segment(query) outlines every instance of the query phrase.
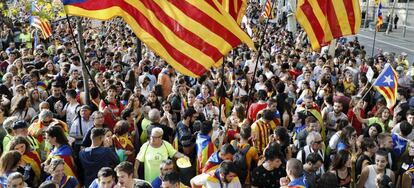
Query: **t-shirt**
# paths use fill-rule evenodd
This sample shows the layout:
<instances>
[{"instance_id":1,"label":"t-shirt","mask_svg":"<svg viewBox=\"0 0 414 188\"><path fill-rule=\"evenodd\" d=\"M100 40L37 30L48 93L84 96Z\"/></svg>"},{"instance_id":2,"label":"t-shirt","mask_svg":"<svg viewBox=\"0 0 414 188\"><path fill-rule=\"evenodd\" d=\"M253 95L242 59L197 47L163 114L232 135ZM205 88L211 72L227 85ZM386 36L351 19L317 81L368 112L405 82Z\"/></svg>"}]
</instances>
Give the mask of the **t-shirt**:
<instances>
[{"instance_id":1,"label":"t-shirt","mask_svg":"<svg viewBox=\"0 0 414 188\"><path fill-rule=\"evenodd\" d=\"M145 180L151 182L157 177L160 175L160 165L162 161L171 158L175 155L177 151L173 148L171 144L165 141L164 140L162 144L159 148L155 148L149 145L149 142L144 143L141 147L136 159L144 163L144 166Z\"/></svg>"},{"instance_id":2,"label":"t-shirt","mask_svg":"<svg viewBox=\"0 0 414 188\"><path fill-rule=\"evenodd\" d=\"M251 185L260 188L268 187L272 188L276 188L280 187L280 185L279 181L281 177L285 177L287 175L284 167L280 167L271 171L269 171L262 166L264 165L262 165L253 170L253 171L251 175Z\"/></svg>"},{"instance_id":3,"label":"t-shirt","mask_svg":"<svg viewBox=\"0 0 414 188\"><path fill-rule=\"evenodd\" d=\"M217 178L219 177L218 172L217 170L209 173L204 173L194 177L192 180L195 184L199 185L203 185L203 187L208 188L221 188L219 187L226 188L240 188L242 187L238 177L233 178L230 183L226 183Z\"/></svg>"},{"instance_id":4,"label":"t-shirt","mask_svg":"<svg viewBox=\"0 0 414 188\"><path fill-rule=\"evenodd\" d=\"M66 121L69 127L70 128L74 120L77 115L77 110L79 110L80 104L76 102L75 104L69 104L65 105L64 109L66 110Z\"/></svg>"}]
</instances>

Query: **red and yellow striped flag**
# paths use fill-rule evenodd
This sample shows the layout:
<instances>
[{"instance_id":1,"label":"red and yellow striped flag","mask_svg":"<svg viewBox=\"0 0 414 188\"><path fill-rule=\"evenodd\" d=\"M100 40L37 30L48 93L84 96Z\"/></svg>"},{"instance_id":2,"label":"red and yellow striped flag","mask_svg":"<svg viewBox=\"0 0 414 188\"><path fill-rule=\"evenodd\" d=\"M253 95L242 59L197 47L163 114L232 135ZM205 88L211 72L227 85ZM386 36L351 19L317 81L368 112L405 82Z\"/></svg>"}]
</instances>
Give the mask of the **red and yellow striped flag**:
<instances>
[{"instance_id":1,"label":"red and yellow striped flag","mask_svg":"<svg viewBox=\"0 0 414 188\"><path fill-rule=\"evenodd\" d=\"M30 25L40 30L42 33L43 38L46 39L52 36L52 29L50 24L48 20L46 19L41 19L40 17L36 16L31 16L30 21Z\"/></svg>"},{"instance_id":2,"label":"red and yellow striped flag","mask_svg":"<svg viewBox=\"0 0 414 188\"><path fill-rule=\"evenodd\" d=\"M349 35L354 35L358 33L361 25L361 16L359 0L299 0L297 9L295 14L297 20L304 29L307 34L312 46L312 49L316 50L329 44L334 39Z\"/></svg>"},{"instance_id":3,"label":"red and yellow striped flag","mask_svg":"<svg viewBox=\"0 0 414 188\"><path fill-rule=\"evenodd\" d=\"M266 0L265 4L264 4L262 13L263 17L271 19L273 18L273 13L272 0Z\"/></svg>"},{"instance_id":4,"label":"red and yellow striped flag","mask_svg":"<svg viewBox=\"0 0 414 188\"><path fill-rule=\"evenodd\" d=\"M228 14L216 0L203 1L197 0L92 0L62 0L66 13L73 15L81 16L104 20L110 19L116 16L121 16L130 26L136 35L148 46L181 73L193 77L197 77L202 75L206 72L213 66L221 65L224 56L233 48L244 42L249 46L254 48L253 42L234 20L229 13Z\"/></svg>"},{"instance_id":5,"label":"red and yellow striped flag","mask_svg":"<svg viewBox=\"0 0 414 188\"><path fill-rule=\"evenodd\" d=\"M247 7L247 0L217 0L222 6L226 12L228 12L239 25L241 23L242 19L245 14Z\"/></svg>"}]
</instances>

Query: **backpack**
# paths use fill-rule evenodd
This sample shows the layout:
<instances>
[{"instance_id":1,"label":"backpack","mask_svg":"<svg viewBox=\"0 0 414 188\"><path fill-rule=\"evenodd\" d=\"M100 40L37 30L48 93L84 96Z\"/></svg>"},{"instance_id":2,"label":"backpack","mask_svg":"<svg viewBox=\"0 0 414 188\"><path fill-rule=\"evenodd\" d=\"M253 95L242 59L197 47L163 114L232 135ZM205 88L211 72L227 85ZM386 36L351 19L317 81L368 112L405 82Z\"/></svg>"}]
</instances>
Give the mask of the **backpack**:
<instances>
[{"instance_id":1,"label":"backpack","mask_svg":"<svg viewBox=\"0 0 414 188\"><path fill-rule=\"evenodd\" d=\"M247 177L248 171L249 170L247 164L246 155L249 150L251 146L249 144L242 149L237 152L233 155L233 161L235 165L235 166L239 167L239 171L238 175L239 179L242 184L244 183Z\"/></svg>"}]
</instances>

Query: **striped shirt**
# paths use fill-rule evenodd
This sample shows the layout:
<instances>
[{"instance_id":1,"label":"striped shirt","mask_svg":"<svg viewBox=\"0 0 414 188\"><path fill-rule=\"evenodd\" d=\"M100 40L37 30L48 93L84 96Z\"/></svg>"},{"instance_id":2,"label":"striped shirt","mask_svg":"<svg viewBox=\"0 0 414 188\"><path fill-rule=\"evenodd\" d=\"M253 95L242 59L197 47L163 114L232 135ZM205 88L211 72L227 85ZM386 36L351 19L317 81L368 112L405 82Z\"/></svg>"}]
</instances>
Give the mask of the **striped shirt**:
<instances>
[{"instance_id":1,"label":"striped shirt","mask_svg":"<svg viewBox=\"0 0 414 188\"><path fill-rule=\"evenodd\" d=\"M269 137L272 133L273 132L272 128L269 123L266 123L262 118L260 119L255 121L251 126L253 138L254 138L253 142L254 148L255 146L257 150L259 154L259 155L263 153L264 148L266 147L269 142Z\"/></svg>"}]
</instances>

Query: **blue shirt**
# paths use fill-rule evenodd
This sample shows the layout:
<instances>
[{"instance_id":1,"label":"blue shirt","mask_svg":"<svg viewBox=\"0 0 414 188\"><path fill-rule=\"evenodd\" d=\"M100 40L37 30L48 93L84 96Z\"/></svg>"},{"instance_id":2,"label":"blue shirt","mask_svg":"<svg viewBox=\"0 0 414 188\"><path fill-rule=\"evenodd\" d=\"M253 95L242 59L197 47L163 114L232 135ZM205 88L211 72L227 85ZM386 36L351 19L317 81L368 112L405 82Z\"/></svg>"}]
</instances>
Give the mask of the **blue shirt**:
<instances>
[{"instance_id":1,"label":"blue shirt","mask_svg":"<svg viewBox=\"0 0 414 188\"><path fill-rule=\"evenodd\" d=\"M296 179L295 179L288 184L288 187L291 188L289 187L296 188L306 188L310 187L308 185L307 179L306 181L305 175L302 175L302 176Z\"/></svg>"},{"instance_id":2,"label":"blue shirt","mask_svg":"<svg viewBox=\"0 0 414 188\"><path fill-rule=\"evenodd\" d=\"M161 181L160 176L157 177L157 178L153 180L151 184L153 188L160 188L162 183L162 179Z\"/></svg>"}]
</instances>

